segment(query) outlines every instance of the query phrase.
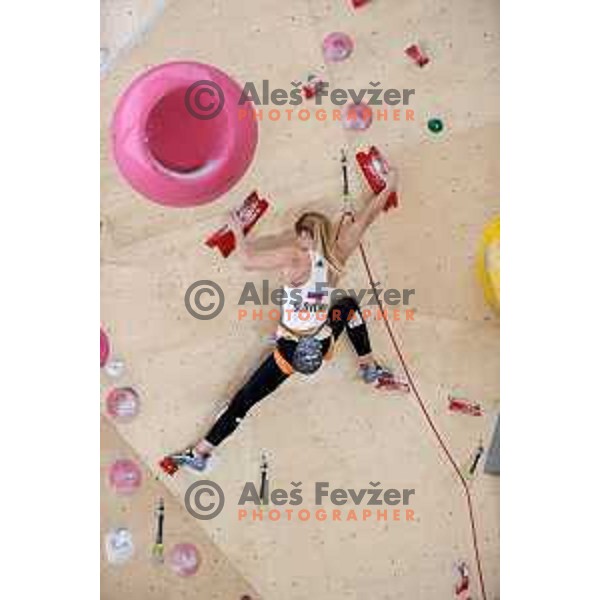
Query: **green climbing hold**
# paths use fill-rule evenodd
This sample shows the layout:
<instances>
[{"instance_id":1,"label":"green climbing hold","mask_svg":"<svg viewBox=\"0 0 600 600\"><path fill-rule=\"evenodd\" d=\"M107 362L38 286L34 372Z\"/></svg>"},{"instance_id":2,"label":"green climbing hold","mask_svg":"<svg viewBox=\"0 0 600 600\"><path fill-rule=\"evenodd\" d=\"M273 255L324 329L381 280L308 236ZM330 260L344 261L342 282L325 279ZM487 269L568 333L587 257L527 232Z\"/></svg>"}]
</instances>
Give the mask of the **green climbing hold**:
<instances>
[{"instance_id":1,"label":"green climbing hold","mask_svg":"<svg viewBox=\"0 0 600 600\"><path fill-rule=\"evenodd\" d=\"M428 121L427 126L430 132L437 134L442 132L442 131L444 127L442 120L438 118L433 118Z\"/></svg>"}]
</instances>

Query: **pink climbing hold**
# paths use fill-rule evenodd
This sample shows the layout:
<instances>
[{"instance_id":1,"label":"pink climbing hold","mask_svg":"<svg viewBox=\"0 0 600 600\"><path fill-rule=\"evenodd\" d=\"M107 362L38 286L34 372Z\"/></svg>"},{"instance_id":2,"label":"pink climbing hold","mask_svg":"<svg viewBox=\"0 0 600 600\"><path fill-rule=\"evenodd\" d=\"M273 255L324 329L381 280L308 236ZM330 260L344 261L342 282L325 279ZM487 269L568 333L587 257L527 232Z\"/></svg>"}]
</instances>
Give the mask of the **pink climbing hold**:
<instances>
[{"instance_id":1,"label":"pink climbing hold","mask_svg":"<svg viewBox=\"0 0 600 600\"><path fill-rule=\"evenodd\" d=\"M129 459L118 459L110 466L108 478L111 487L119 494L124 495L128 495L133 493L140 487L142 479L142 473L137 463Z\"/></svg>"},{"instance_id":2,"label":"pink climbing hold","mask_svg":"<svg viewBox=\"0 0 600 600\"><path fill-rule=\"evenodd\" d=\"M362 131L367 129L372 125L373 114L370 107L363 103L348 103L344 109L342 123L345 129L356 130Z\"/></svg>"},{"instance_id":3,"label":"pink climbing hold","mask_svg":"<svg viewBox=\"0 0 600 600\"><path fill-rule=\"evenodd\" d=\"M139 395L132 387L121 387L119 388L113 388L108 394L106 398L106 411L109 416L121 422L127 422L136 417L139 412Z\"/></svg>"},{"instance_id":4,"label":"pink climbing hold","mask_svg":"<svg viewBox=\"0 0 600 600\"><path fill-rule=\"evenodd\" d=\"M172 570L178 575L182 577L188 577L193 575L198 571L200 564L200 557L198 551L194 545L190 543L181 543L174 546L168 556L168 563Z\"/></svg>"},{"instance_id":5,"label":"pink climbing hold","mask_svg":"<svg viewBox=\"0 0 600 600\"><path fill-rule=\"evenodd\" d=\"M132 81L118 100L111 126L113 155L121 173L132 187L147 198L160 204L175 207L191 207L211 202L230 190L240 179L250 166L257 145L258 127L253 115L253 103L247 99L242 102L242 87L225 73L211 65L188 61L161 64L142 73Z\"/></svg>"},{"instance_id":6,"label":"pink climbing hold","mask_svg":"<svg viewBox=\"0 0 600 600\"><path fill-rule=\"evenodd\" d=\"M110 345L108 337L104 330L103 330L101 326L100 331L100 368L104 367L108 359L110 352Z\"/></svg>"},{"instance_id":7,"label":"pink climbing hold","mask_svg":"<svg viewBox=\"0 0 600 600\"><path fill-rule=\"evenodd\" d=\"M326 62L340 62L348 58L354 49L354 44L350 36L341 32L333 32L326 36L323 41L323 52Z\"/></svg>"}]
</instances>

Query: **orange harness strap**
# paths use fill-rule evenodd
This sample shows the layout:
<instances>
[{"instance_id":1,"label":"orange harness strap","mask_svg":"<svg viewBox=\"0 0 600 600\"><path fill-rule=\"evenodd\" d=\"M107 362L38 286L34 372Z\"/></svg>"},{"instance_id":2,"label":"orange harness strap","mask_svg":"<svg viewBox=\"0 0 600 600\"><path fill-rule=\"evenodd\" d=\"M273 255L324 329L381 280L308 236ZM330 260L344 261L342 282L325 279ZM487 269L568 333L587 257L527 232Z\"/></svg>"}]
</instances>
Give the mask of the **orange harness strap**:
<instances>
[{"instance_id":1,"label":"orange harness strap","mask_svg":"<svg viewBox=\"0 0 600 600\"><path fill-rule=\"evenodd\" d=\"M277 365L280 369L285 375L289 375L293 374L294 370L293 366L287 361L279 350L280 349L276 349L273 353L274 359Z\"/></svg>"}]
</instances>

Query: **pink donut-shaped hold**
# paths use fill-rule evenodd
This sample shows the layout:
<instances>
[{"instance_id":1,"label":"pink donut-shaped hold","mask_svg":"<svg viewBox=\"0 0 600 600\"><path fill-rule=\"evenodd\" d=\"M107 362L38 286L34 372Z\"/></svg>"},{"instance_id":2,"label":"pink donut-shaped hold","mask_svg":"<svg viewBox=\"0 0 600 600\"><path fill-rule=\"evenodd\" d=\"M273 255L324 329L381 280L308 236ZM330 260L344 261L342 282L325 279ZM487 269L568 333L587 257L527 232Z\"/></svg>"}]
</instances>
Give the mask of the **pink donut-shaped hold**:
<instances>
[{"instance_id":1,"label":"pink donut-shaped hold","mask_svg":"<svg viewBox=\"0 0 600 600\"><path fill-rule=\"evenodd\" d=\"M172 570L178 575L182 577L188 577L193 575L198 571L200 564L200 556L196 547L190 543L179 543L174 546L168 556L168 562Z\"/></svg>"},{"instance_id":2,"label":"pink donut-shaped hold","mask_svg":"<svg viewBox=\"0 0 600 600\"><path fill-rule=\"evenodd\" d=\"M118 387L110 390L106 397L106 413L112 418L120 422L128 422L132 420L138 415L140 407L140 399L136 390L130 387Z\"/></svg>"},{"instance_id":3,"label":"pink donut-shaped hold","mask_svg":"<svg viewBox=\"0 0 600 600\"><path fill-rule=\"evenodd\" d=\"M122 174L132 187L149 199L163 205L174 207L189 207L211 202L232 188L244 174L252 162L258 139L258 125L252 115L253 105L248 99L241 103L242 89L234 80L214 66L193 62L171 62L154 67L135 78L118 100L111 127L113 156Z\"/></svg>"},{"instance_id":4,"label":"pink donut-shaped hold","mask_svg":"<svg viewBox=\"0 0 600 600\"><path fill-rule=\"evenodd\" d=\"M101 326L100 331L100 368L104 367L108 359L110 352L110 345L108 336L105 332Z\"/></svg>"},{"instance_id":5,"label":"pink donut-shaped hold","mask_svg":"<svg viewBox=\"0 0 600 600\"><path fill-rule=\"evenodd\" d=\"M133 493L140 487L142 479L142 473L137 463L129 459L118 459L110 465L108 477L110 485L118 495L128 495Z\"/></svg>"},{"instance_id":6,"label":"pink donut-shaped hold","mask_svg":"<svg viewBox=\"0 0 600 600\"><path fill-rule=\"evenodd\" d=\"M354 44L350 36L341 32L333 32L326 36L323 41L323 52L326 62L340 62L348 58L354 49Z\"/></svg>"}]
</instances>

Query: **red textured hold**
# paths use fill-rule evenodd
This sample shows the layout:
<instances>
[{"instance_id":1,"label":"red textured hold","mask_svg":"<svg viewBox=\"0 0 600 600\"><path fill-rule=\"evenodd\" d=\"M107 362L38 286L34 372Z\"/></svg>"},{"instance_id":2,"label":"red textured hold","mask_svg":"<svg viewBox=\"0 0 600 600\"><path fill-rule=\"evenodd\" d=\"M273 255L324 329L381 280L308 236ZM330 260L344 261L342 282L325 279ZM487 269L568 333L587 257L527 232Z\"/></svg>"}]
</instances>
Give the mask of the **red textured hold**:
<instances>
[{"instance_id":1,"label":"red textured hold","mask_svg":"<svg viewBox=\"0 0 600 600\"><path fill-rule=\"evenodd\" d=\"M469 590L470 581L469 578L469 572L466 564L462 561L457 567L459 578L459 582L455 586L455 595L464 598Z\"/></svg>"},{"instance_id":2,"label":"red textured hold","mask_svg":"<svg viewBox=\"0 0 600 600\"><path fill-rule=\"evenodd\" d=\"M399 390L405 393L409 393L410 389L407 383L398 379L393 376L383 376L378 379L375 387L379 390Z\"/></svg>"},{"instance_id":3,"label":"red textured hold","mask_svg":"<svg viewBox=\"0 0 600 600\"><path fill-rule=\"evenodd\" d=\"M389 195L383 208L383 211L386 212L392 208L396 208L399 204L398 200L398 196L397 192L393 192L389 194Z\"/></svg>"},{"instance_id":4,"label":"red textured hold","mask_svg":"<svg viewBox=\"0 0 600 600\"><path fill-rule=\"evenodd\" d=\"M302 90L306 99L310 99L316 96L319 91L323 89L324 83L318 76L310 75L306 84L303 85Z\"/></svg>"},{"instance_id":5,"label":"red textured hold","mask_svg":"<svg viewBox=\"0 0 600 600\"><path fill-rule=\"evenodd\" d=\"M356 159L372 191L376 194L382 193L386 186L386 182L383 176L389 172L389 165L381 153L375 146L371 146L368 152L357 152ZM389 194L383 209L386 213L390 209L398 206L398 194L394 191Z\"/></svg>"},{"instance_id":6,"label":"red textured hold","mask_svg":"<svg viewBox=\"0 0 600 600\"><path fill-rule=\"evenodd\" d=\"M242 230L245 237L251 229L252 229L261 216L265 213L269 206L268 201L259 197L255 190L245 199L241 207L236 210L236 215L242 225ZM218 248L224 258L226 258L232 253L236 246L236 242L234 234L229 225L225 225L206 240L205 244L211 248Z\"/></svg>"},{"instance_id":7,"label":"red textured hold","mask_svg":"<svg viewBox=\"0 0 600 600\"><path fill-rule=\"evenodd\" d=\"M409 57L421 68L428 64L430 60L422 51L417 44L414 44L405 49L405 54Z\"/></svg>"},{"instance_id":8,"label":"red textured hold","mask_svg":"<svg viewBox=\"0 0 600 600\"><path fill-rule=\"evenodd\" d=\"M168 475L172 476L179 470L179 466L177 464L170 456L166 456L160 461L159 465L162 470Z\"/></svg>"},{"instance_id":9,"label":"red textured hold","mask_svg":"<svg viewBox=\"0 0 600 600\"><path fill-rule=\"evenodd\" d=\"M367 4L370 0L351 0L353 8L359 8Z\"/></svg>"},{"instance_id":10,"label":"red textured hold","mask_svg":"<svg viewBox=\"0 0 600 600\"><path fill-rule=\"evenodd\" d=\"M456 412L472 416L482 416L483 412L480 405L472 403L467 400L463 398L457 398L450 395L448 398L449 403L448 407L451 412Z\"/></svg>"},{"instance_id":11,"label":"red textured hold","mask_svg":"<svg viewBox=\"0 0 600 600\"><path fill-rule=\"evenodd\" d=\"M316 94L316 88L317 87L306 84L308 85L304 85L302 89L303 89L304 95L306 99L310 99L314 97Z\"/></svg>"},{"instance_id":12,"label":"red textured hold","mask_svg":"<svg viewBox=\"0 0 600 600\"><path fill-rule=\"evenodd\" d=\"M374 146L371 146L368 152L357 152L356 159L372 191L376 194L381 193L385 188L386 184L383 175L386 171L387 165L378 149Z\"/></svg>"}]
</instances>

